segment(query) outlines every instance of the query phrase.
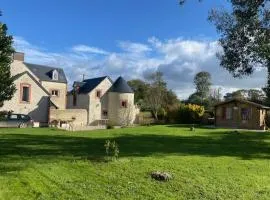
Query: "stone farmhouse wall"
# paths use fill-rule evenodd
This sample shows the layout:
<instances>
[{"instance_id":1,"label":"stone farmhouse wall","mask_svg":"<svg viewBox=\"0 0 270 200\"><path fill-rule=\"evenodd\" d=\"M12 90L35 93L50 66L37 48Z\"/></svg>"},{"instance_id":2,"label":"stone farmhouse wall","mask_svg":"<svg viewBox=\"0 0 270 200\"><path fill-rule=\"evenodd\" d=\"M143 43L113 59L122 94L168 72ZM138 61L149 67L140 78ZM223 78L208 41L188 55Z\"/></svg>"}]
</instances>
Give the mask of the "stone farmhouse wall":
<instances>
[{"instance_id":1,"label":"stone farmhouse wall","mask_svg":"<svg viewBox=\"0 0 270 200\"><path fill-rule=\"evenodd\" d=\"M8 101L5 101L3 107L0 108L0 110L11 111L13 111L13 113L24 114L28 114L37 122L43 123L47 123L48 121L49 96L46 92L41 89L40 88L32 78L30 78L28 74L25 74L18 79L14 81L14 85L15 84L17 89L12 99ZM21 84L26 84L30 87L31 93L30 98L30 102L21 102Z\"/></svg>"},{"instance_id":2,"label":"stone farmhouse wall","mask_svg":"<svg viewBox=\"0 0 270 200\"><path fill-rule=\"evenodd\" d=\"M83 109L50 109L50 122L56 121L60 122L61 121L65 122L66 121L72 123L72 125L77 126L86 126L87 124L87 110Z\"/></svg>"},{"instance_id":3,"label":"stone farmhouse wall","mask_svg":"<svg viewBox=\"0 0 270 200\"><path fill-rule=\"evenodd\" d=\"M65 109L66 107L67 97L66 99L67 89L67 84L65 83L50 82L46 81L42 81L42 85L51 95L51 91L54 90L58 90L59 92L59 96L51 96L51 101L60 109Z\"/></svg>"}]
</instances>

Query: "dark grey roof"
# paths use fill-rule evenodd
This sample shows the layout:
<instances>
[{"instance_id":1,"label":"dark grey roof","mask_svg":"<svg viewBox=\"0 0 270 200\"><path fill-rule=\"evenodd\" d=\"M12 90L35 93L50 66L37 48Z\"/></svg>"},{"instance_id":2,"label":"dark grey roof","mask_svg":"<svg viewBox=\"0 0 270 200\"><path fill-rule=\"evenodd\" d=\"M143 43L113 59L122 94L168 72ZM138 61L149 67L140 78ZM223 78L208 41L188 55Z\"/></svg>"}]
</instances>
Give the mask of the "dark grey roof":
<instances>
[{"instance_id":1,"label":"dark grey roof","mask_svg":"<svg viewBox=\"0 0 270 200\"><path fill-rule=\"evenodd\" d=\"M36 79L37 78L35 78L27 71L24 72L19 74L17 74L14 76L13 77L14 80L16 80L25 74L26 74L41 88L47 95L51 95L50 94Z\"/></svg>"},{"instance_id":2,"label":"dark grey roof","mask_svg":"<svg viewBox=\"0 0 270 200\"><path fill-rule=\"evenodd\" d=\"M48 81L52 82L67 83L67 80L64 72L63 69L59 68L52 67L40 65L34 64L24 63L31 71L34 75L38 77L41 81ZM52 72L55 70L59 71L58 72L58 80L53 80L52 77Z\"/></svg>"},{"instance_id":3,"label":"dark grey roof","mask_svg":"<svg viewBox=\"0 0 270 200\"><path fill-rule=\"evenodd\" d=\"M124 79L120 76L114 83L109 90L109 92L125 93L134 93L134 92Z\"/></svg>"},{"instance_id":4,"label":"dark grey roof","mask_svg":"<svg viewBox=\"0 0 270 200\"><path fill-rule=\"evenodd\" d=\"M75 87L79 86L79 93L83 93L86 94L90 92L98 86L103 80L107 78L112 82L110 78L108 76L104 76L104 77L93 78L91 79L87 79L81 82L79 82L75 81L73 85Z\"/></svg>"},{"instance_id":5,"label":"dark grey roof","mask_svg":"<svg viewBox=\"0 0 270 200\"><path fill-rule=\"evenodd\" d=\"M229 99L231 100L224 101L215 105L215 107L223 105L234 102L246 103L247 104L252 105L258 108L264 109L268 109L266 110L270 109L270 107L265 106L261 104L256 103L249 101L241 99L235 98L233 99Z\"/></svg>"}]
</instances>

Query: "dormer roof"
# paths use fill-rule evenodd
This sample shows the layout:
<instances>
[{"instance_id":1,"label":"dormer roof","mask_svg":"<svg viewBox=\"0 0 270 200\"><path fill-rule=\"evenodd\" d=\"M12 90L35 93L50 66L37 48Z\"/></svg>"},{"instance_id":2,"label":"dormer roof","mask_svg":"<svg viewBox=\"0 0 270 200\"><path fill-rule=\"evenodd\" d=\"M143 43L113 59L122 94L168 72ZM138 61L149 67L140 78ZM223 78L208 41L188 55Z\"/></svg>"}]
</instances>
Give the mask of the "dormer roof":
<instances>
[{"instance_id":1,"label":"dormer roof","mask_svg":"<svg viewBox=\"0 0 270 200\"><path fill-rule=\"evenodd\" d=\"M56 82L61 83L67 83L67 80L64 72L62 68L58 68L41 65L26 63L24 63L28 68L35 76L39 78L40 81ZM57 71L58 75L58 80L54 80L53 77L53 72L56 71Z\"/></svg>"}]
</instances>

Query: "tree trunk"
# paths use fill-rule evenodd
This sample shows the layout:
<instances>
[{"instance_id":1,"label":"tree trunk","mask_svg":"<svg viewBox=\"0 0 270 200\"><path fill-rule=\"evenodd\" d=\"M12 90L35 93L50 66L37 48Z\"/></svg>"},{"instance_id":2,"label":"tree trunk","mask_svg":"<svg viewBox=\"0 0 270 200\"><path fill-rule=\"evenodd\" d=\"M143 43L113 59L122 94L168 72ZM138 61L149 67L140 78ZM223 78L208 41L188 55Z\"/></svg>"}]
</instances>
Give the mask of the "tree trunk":
<instances>
[{"instance_id":1,"label":"tree trunk","mask_svg":"<svg viewBox=\"0 0 270 200\"><path fill-rule=\"evenodd\" d=\"M267 100L266 98L266 101L269 106L270 104L270 61L268 61L267 66L267 83L265 88L263 88L264 92L265 92Z\"/></svg>"},{"instance_id":2,"label":"tree trunk","mask_svg":"<svg viewBox=\"0 0 270 200\"><path fill-rule=\"evenodd\" d=\"M156 121L158 121L158 112L156 111L154 111L154 116Z\"/></svg>"}]
</instances>

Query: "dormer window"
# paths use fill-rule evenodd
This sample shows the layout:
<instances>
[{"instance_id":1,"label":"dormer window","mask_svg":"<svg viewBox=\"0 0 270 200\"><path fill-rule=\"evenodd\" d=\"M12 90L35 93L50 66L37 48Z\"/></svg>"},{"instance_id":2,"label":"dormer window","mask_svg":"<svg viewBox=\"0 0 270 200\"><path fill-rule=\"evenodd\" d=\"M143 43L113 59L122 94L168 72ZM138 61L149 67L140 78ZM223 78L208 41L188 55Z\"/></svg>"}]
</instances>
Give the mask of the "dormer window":
<instances>
[{"instance_id":1,"label":"dormer window","mask_svg":"<svg viewBox=\"0 0 270 200\"><path fill-rule=\"evenodd\" d=\"M58 80L58 71L57 70L53 70L52 75L52 79L54 80Z\"/></svg>"}]
</instances>

